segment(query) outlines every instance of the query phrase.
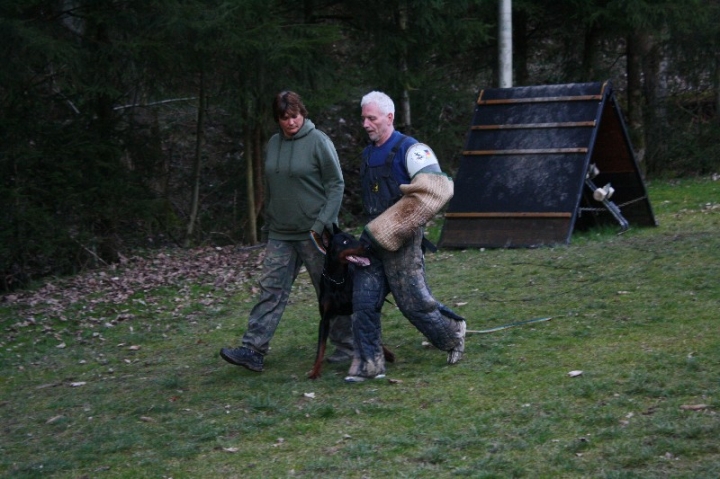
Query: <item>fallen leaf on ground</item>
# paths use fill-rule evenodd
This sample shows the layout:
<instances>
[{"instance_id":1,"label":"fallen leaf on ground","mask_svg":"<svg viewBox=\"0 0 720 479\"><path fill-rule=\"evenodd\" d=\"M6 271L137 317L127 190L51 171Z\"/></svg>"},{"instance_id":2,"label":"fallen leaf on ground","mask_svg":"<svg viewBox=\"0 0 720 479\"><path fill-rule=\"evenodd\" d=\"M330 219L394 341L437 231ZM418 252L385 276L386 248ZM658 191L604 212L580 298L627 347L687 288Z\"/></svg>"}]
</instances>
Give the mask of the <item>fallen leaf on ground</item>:
<instances>
[{"instance_id":1,"label":"fallen leaf on ground","mask_svg":"<svg viewBox=\"0 0 720 479\"><path fill-rule=\"evenodd\" d=\"M703 410L708 408L708 405L704 404L697 404L693 405L681 405L680 408L682 410L689 410L694 411Z\"/></svg>"},{"instance_id":2,"label":"fallen leaf on ground","mask_svg":"<svg viewBox=\"0 0 720 479\"><path fill-rule=\"evenodd\" d=\"M63 415L58 415L51 418L46 421L46 424L51 424L55 422L64 417Z\"/></svg>"},{"instance_id":3,"label":"fallen leaf on ground","mask_svg":"<svg viewBox=\"0 0 720 479\"><path fill-rule=\"evenodd\" d=\"M224 293L202 299L204 307L223 303L234 292L247 287L247 283L259 274L264 256L264 248L251 247L243 248L228 247L219 249L215 247L201 247L192 249L169 248L155 251L147 257L135 256L121 259L120 263L93 270L67 278L51 280L38 289L19 292L3 297L0 301L28 307L29 318L14 326L20 328L50 322L55 319L66 321L68 312L77 302L88 301L88 307L78 314L76 319L79 324L96 324L99 306L123 304L136 292L140 290L147 292L146 298L134 301L142 307L157 306L158 312L177 317L177 312L158 305L153 290L165 286L186 288L190 285L202 284L211 286ZM123 310L113 322L134 320L135 315ZM191 294L178 300L182 303L190 303L196 300ZM114 327L112 322L104 322L105 327ZM43 319L35 320L36 316Z\"/></svg>"}]
</instances>

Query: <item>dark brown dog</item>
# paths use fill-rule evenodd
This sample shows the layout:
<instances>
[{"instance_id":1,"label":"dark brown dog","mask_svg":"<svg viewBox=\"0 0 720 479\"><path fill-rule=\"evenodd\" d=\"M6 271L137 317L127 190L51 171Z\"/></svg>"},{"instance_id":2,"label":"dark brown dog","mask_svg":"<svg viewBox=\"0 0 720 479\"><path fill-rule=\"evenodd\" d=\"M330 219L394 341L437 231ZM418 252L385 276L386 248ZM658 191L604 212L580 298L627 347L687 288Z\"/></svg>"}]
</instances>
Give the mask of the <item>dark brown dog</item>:
<instances>
[{"instance_id":1,"label":"dark brown dog","mask_svg":"<svg viewBox=\"0 0 720 479\"><path fill-rule=\"evenodd\" d=\"M350 267L351 263L360 266L367 266L370 262L364 247L361 242L352 235L342 231L334 224L333 231L324 230L321 237L313 236L316 245L325 255L325 261L320 286L319 306L320 316L316 356L314 365L308 376L312 379L320 378L329 332L329 325L332 318L342 315L351 315L353 311L352 305L353 285L352 271ZM394 362L395 358L394 354L383 346L386 361Z\"/></svg>"}]
</instances>

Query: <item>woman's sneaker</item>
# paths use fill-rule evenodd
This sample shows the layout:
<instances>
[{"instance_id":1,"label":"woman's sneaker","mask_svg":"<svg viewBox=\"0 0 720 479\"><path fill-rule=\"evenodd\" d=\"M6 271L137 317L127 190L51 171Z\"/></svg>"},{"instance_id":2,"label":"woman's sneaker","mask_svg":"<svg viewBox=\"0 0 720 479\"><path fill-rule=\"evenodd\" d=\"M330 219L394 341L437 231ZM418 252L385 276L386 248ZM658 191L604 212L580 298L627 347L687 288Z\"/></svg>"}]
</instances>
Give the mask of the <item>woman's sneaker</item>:
<instances>
[{"instance_id":1,"label":"woman's sneaker","mask_svg":"<svg viewBox=\"0 0 720 479\"><path fill-rule=\"evenodd\" d=\"M232 364L244 367L249 370L257 372L263 372L263 356L259 353L246 347L239 347L237 348L222 348L220 351L220 356L226 361Z\"/></svg>"},{"instance_id":2,"label":"woman's sneaker","mask_svg":"<svg viewBox=\"0 0 720 479\"><path fill-rule=\"evenodd\" d=\"M379 374L371 377L359 376L346 376L343 380L347 383L357 383L364 382L368 380L377 379L382 379L386 377L386 375L384 374Z\"/></svg>"}]
</instances>

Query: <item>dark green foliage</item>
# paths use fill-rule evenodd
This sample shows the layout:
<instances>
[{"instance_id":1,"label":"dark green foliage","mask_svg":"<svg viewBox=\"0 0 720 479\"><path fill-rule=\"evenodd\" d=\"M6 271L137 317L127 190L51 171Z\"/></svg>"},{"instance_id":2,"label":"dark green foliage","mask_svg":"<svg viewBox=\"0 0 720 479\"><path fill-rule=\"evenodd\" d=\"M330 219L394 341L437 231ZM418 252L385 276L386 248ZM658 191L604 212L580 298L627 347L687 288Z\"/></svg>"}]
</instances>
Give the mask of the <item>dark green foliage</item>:
<instances>
[{"instance_id":1,"label":"dark green foliage","mask_svg":"<svg viewBox=\"0 0 720 479\"><path fill-rule=\"evenodd\" d=\"M405 126L398 110L396 125L434 148L445 170L454 175L478 89L495 86L497 3L480 0L289 2L278 0L126 0L107 2L88 0L0 0L0 205L0 291L12 289L48 275L65 274L115 261L135 247L175 244L235 244L252 242L251 219L262 221L262 147L276 128L269 116L270 98L281 89L295 89L305 98L312 120L334 139L346 174L347 194L341 220L348 227L360 226L356 178L358 155L366 139L358 120L360 96L372 89L381 89L393 96L399 109L404 94L411 109L411 124ZM653 64L644 65L643 125L632 125L634 138L643 139L646 173L657 177L718 172L720 62L716 54L720 40L720 8L715 1L514 1L515 75L517 85L611 79L624 102L628 38L636 33L651 41ZM255 191L248 191L248 162L252 162ZM196 184L200 185L196 204L192 195ZM198 129L199 105L205 118ZM256 211L248 211L252 194Z\"/></svg>"},{"instance_id":2,"label":"dark green foliage","mask_svg":"<svg viewBox=\"0 0 720 479\"><path fill-rule=\"evenodd\" d=\"M128 123L123 111L115 108L136 79L133 74L136 34L138 20L152 18L152 5L140 12L129 3L95 8L93 3L79 2L3 2L2 7L3 82L0 127L3 139L3 150L0 154L0 204L3 209L0 257L1 289L13 288L43 275L70 273L86 266L112 262L126 246L136 244L143 225L153 217L154 197L147 182L157 175L143 175L161 159L158 155L130 155L127 145L144 140L142 135L128 133Z\"/></svg>"}]
</instances>

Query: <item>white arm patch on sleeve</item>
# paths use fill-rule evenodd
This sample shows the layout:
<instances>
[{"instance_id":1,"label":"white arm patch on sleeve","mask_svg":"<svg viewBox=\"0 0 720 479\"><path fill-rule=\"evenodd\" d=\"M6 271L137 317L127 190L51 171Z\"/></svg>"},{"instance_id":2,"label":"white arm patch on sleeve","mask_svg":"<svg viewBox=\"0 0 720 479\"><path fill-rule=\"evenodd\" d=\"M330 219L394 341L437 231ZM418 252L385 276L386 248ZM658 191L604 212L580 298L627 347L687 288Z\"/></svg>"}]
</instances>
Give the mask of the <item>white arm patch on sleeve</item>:
<instances>
[{"instance_id":1,"label":"white arm patch on sleeve","mask_svg":"<svg viewBox=\"0 0 720 479\"><path fill-rule=\"evenodd\" d=\"M419 171L428 166L434 165L438 165L438 161L434 153L430 147L422 143L416 143L409 147L406 154L406 165L410 178L411 178Z\"/></svg>"}]
</instances>

